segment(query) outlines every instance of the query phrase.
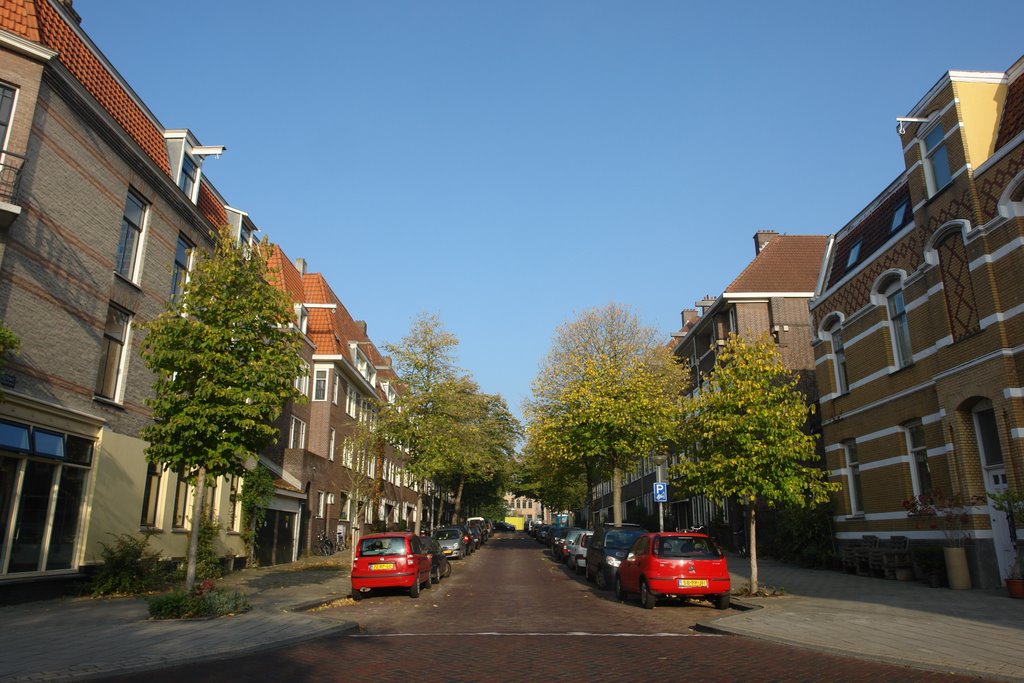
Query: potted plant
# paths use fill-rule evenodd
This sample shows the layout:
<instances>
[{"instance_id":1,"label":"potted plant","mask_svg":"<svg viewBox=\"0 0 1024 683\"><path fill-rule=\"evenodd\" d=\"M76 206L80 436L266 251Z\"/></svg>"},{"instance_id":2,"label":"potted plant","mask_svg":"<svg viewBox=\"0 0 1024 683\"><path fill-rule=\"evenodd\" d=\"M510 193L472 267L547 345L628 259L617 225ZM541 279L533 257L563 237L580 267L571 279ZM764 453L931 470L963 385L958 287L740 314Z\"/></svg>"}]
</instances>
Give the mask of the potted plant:
<instances>
[{"instance_id":1,"label":"potted plant","mask_svg":"<svg viewBox=\"0 0 1024 683\"><path fill-rule=\"evenodd\" d=\"M937 490L926 494L921 494L904 501L903 505L909 516L921 518L933 529L940 528L947 542L943 550L949 588L954 589L968 589L972 586L966 554L965 545L970 538L969 527L970 518L968 509L985 502L977 496L965 496L958 494L947 496Z\"/></svg>"},{"instance_id":2,"label":"potted plant","mask_svg":"<svg viewBox=\"0 0 1024 683\"><path fill-rule=\"evenodd\" d=\"M1011 528L1016 534L1018 529L1024 529L1024 489L1008 489L1002 492L989 495L993 508L1006 513L1011 524ZM1024 543L1018 539L1015 544L1015 557L1007 572L1006 585L1010 596L1016 598L1024 598Z\"/></svg>"}]
</instances>

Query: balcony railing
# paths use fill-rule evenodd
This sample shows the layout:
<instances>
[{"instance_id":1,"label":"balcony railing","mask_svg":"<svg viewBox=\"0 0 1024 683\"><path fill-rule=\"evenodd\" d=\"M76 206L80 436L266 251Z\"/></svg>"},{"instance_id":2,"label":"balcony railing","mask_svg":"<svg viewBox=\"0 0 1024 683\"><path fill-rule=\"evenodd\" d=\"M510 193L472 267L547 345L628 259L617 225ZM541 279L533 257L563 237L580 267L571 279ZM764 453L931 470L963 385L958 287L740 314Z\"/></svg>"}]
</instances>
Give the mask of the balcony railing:
<instances>
[{"instance_id":1,"label":"balcony railing","mask_svg":"<svg viewBox=\"0 0 1024 683\"><path fill-rule=\"evenodd\" d=\"M0 202L16 205L19 198L20 173L26 157L5 150L0 155Z\"/></svg>"}]
</instances>

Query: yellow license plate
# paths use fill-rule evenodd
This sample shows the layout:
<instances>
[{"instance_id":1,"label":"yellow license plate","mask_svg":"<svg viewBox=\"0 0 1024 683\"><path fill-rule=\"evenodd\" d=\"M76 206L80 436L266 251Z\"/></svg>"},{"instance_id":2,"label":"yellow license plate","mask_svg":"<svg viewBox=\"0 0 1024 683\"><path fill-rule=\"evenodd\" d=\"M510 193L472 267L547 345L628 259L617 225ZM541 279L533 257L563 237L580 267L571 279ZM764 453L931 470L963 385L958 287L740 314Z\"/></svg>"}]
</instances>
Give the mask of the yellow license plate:
<instances>
[{"instance_id":1,"label":"yellow license plate","mask_svg":"<svg viewBox=\"0 0 1024 683\"><path fill-rule=\"evenodd\" d=\"M695 587L707 587L709 582L705 579L678 579L678 587L682 588Z\"/></svg>"},{"instance_id":2,"label":"yellow license plate","mask_svg":"<svg viewBox=\"0 0 1024 683\"><path fill-rule=\"evenodd\" d=\"M444 549L443 552L446 556L447 555L453 554L453 550L449 549Z\"/></svg>"},{"instance_id":3,"label":"yellow license plate","mask_svg":"<svg viewBox=\"0 0 1024 683\"><path fill-rule=\"evenodd\" d=\"M370 571L395 570L395 563L376 563L370 565Z\"/></svg>"}]
</instances>

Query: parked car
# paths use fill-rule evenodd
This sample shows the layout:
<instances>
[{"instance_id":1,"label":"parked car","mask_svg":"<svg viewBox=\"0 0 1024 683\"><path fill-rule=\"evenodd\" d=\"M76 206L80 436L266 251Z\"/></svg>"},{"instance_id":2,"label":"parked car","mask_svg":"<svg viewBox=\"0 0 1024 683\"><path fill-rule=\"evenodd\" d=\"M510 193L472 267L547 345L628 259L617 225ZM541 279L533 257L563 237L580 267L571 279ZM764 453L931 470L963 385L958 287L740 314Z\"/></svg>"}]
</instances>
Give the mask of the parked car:
<instances>
[{"instance_id":1,"label":"parked car","mask_svg":"<svg viewBox=\"0 0 1024 683\"><path fill-rule=\"evenodd\" d=\"M701 597L710 600L718 610L729 608L731 584L726 558L716 543L706 535L675 532L646 533L636 539L619 566L615 581L615 591L620 599L625 600L629 594L639 594L641 603L647 609L653 608L660 597L673 598Z\"/></svg>"},{"instance_id":2,"label":"parked car","mask_svg":"<svg viewBox=\"0 0 1024 683\"><path fill-rule=\"evenodd\" d=\"M516 530L515 526L509 523L501 521L496 521L494 525L496 531L511 532Z\"/></svg>"},{"instance_id":3,"label":"parked car","mask_svg":"<svg viewBox=\"0 0 1024 683\"><path fill-rule=\"evenodd\" d=\"M559 562L564 562L564 558L565 540L567 535L571 528L561 526L556 528L552 534L550 545L551 554L554 559Z\"/></svg>"},{"instance_id":4,"label":"parked car","mask_svg":"<svg viewBox=\"0 0 1024 683\"><path fill-rule=\"evenodd\" d=\"M475 529L480 538L480 545L485 544L488 538L488 533L485 526L479 521L471 520L473 521L467 521L467 526L471 529Z\"/></svg>"},{"instance_id":5,"label":"parked car","mask_svg":"<svg viewBox=\"0 0 1024 683\"><path fill-rule=\"evenodd\" d=\"M569 554L568 553L569 544L577 539L585 530L577 527L570 527L563 538L559 542L559 551L557 556L560 562L568 563Z\"/></svg>"},{"instance_id":6,"label":"parked car","mask_svg":"<svg viewBox=\"0 0 1024 683\"><path fill-rule=\"evenodd\" d=\"M587 549L585 570L587 581L594 580L600 589L607 590L613 588L615 575L621 562L637 537L648 531L636 524L623 523L619 528L610 523L605 523L597 527Z\"/></svg>"},{"instance_id":7,"label":"parked car","mask_svg":"<svg viewBox=\"0 0 1024 683\"><path fill-rule=\"evenodd\" d=\"M540 526L535 537L537 541L543 544L547 544L549 540L550 536L550 532L552 525L545 524Z\"/></svg>"},{"instance_id":8,"label":"parked car","mask_svg":"<svg viewBox=\"0 0 1024 683\"><path fill-rule=\"evenodd\" d=\"M451 559L460 559L464 557L468 554L467 548L469 539L463 530L457 527L445 527L434 530L432 538L437 541L440 545L444 554Z\"/></svg>"},{"instance_id":9,"label":"parked car","mask_svg":"<svg viewBox=\"0 0 1024 683\"><path fill-rule=\"evenodd\" d=\"M477 526L473 525L464 527L470 537L470 553L474 552L480 548L483 542L480 530Z\"/></svg>"},{"instance_id":10,"label":"parked car","mask_svg":"<svg viewBox=\"0 0 1024 683\"><path fill-rule=\"evenodd\" d=\"M581 530L581 533L572 540L567 542L566 548L567 556L566 563L573 569L576 574L580 574L585 570L586 564L586 554L587 546L594 532L587 530Z\"/></svg>"},{"instance_id":11,"label":"parked car","mask_svg":"<svg viewBox=\"0 0 1024 683\"><path fill-rule=\"evenodd\" d=\"M373 589L395 587L407 588L411 597L418 597L422 586L431 587L432 560L429 548L421 537L409 532L392 532L366 535L359 540L351 572L352 598L358 601Z\"/></svg>"},{"instance_id":12,"label":"parked car","mask_svg":"<svg viewBox=\"0 0 1024 683\"><path fill-rule=\"evenodd\" d=\"M430 575L431 583L436 584L440 583L441 579L451 575L451 569L446 554L438 541L429 536L423 536L421 539L431 557L431 573Z\"/></svg>"}]
</instances>

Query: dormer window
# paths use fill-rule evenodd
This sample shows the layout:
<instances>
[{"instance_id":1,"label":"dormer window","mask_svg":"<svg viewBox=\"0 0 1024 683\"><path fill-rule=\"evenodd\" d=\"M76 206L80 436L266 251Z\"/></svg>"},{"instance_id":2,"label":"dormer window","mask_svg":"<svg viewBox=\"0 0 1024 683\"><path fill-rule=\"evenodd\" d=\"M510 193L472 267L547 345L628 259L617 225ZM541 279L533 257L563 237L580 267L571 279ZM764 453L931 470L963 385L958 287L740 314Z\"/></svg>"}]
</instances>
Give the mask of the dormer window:
<instances>
[{"instance_id":1,"label":"dormer window","mask_svg":"<svg viewBox=\"0 0 1024 683\"><path fill-rule=\"evenodd\" d=\"M858 240L851 245L846 264L846 270L849 271L852 267L856 265L859 260L861 244L861 240Z\"/></svg>"},{"instance_id":2,"label":"dormer window","mask_svg":"<svg viewBox=\"0 0 1024 683\"><path fill-rule=\"evenodd\" d=\"M295 323L300 332L306 335L308 324L308 311L303 304L295 304Z\"/></svg>"},{"instance_id":3,"label":"dormer window","mask_svg":"<svg viewBox=\"0 0 1024 683\"><path fill-rule=\"evenodd\" d=\"M911 214L909 208L909 200L904 200L896 209L893 216L890 228L890 233L895 233L910 222L911 218Z\"/></svg>"},{"instance_id":4,"label":"dormer window","mask_svg":"<svg viewBox=\"0 0 1024 683\"><path fill-rule=\"evenodd\" d=\"M185 154L183 160L179 176L178 185L191 201L195 201L194 192L196 184L197 166L194 160L187 154Z\"/></svg>"},{"instance_id":5,"label":"dormer window","mask_svg":"<svg viewBox=\"0 0 1024 683\"><path fill-rule=\"evenodd\" d=\"M938 123L924 136L923 147L925 161L924 166L929 197L933 196L951 182L952 176L945 141L945 133L942 124Z\"/></svg>"}]
</instances>

